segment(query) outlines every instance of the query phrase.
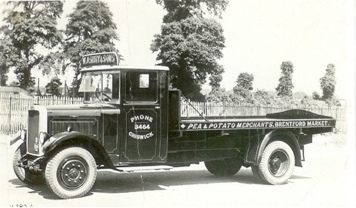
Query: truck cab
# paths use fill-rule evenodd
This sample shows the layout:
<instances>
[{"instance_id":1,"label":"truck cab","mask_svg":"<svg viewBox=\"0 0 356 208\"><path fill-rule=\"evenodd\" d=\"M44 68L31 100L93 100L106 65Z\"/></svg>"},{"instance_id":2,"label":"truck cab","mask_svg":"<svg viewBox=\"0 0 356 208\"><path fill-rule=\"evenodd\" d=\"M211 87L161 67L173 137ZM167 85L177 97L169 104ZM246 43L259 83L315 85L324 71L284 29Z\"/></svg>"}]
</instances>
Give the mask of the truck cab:
<instances>
[{"instance_id":1,"label":"truck cab","mask_svg":"<svg viewBox=\"0 0 356 208\"><path fill-rule=\"evenodd\" d=\"M96 137L104 147L114 164L123 163L164 163L167 159L167 150L168 130L167 126L168 120L168 83L169 71L167 67L156 66L152 67L129 67L114 65L116 66L102 68L94 67L84 68L82 71L82 82L78 91L84 93L84 104L81 108L100 108L100 123L97 127L97 132Z\"/></svg>"}]
</instances>

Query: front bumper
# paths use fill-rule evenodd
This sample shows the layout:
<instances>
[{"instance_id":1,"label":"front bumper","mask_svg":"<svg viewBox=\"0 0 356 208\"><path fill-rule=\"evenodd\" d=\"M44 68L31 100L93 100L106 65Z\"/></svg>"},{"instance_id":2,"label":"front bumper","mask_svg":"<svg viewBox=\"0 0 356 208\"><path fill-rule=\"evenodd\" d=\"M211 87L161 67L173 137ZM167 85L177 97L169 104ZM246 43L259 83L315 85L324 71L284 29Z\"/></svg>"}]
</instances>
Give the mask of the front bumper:
<instances>
[{"instance_id":1,"label":"front bumper","mask_svg":"<svg viewBox=\"0 0 356 208\"><path fill-rule=\"evenodd\" d=\"M43 168L42 167L42 162L44 159L44 157L43 156L39 157L34 157L30 155L26 154L21 159L17 161L17 166L25 169L28 170L36 172L42 172Z\"/></svg>"}]
</instances>

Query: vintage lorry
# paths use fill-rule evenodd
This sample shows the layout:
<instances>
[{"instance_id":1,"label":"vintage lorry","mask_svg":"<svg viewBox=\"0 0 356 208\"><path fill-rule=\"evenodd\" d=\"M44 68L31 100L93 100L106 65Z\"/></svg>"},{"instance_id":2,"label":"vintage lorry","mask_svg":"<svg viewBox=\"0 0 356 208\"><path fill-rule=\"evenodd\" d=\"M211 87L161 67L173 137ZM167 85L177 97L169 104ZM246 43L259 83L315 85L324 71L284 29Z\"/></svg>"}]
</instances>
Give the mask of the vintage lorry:
<instances>
[{"instance_id":1,"label":"vintage lorry","mask_svg":"<svg viewBox=\"0 0 356 208\"><path fill-rule=\"evenodd\" d=\"M46 182L50 190L60 198L71 198L84 196L94 185L98 169L110 169L122 172L165 169L204 162L208 171L217 176L232 176L238 172L242 166L252 168L253 174L263 182L270 184L279 184L286 183L293 173L294 166L301 166L304 159L304 145L312 142L312 135L333 131L336 122L333 118L302 110L291 110L259 116L202 116L188 117L181 115L181 91L177 89L170 89L169 69L163 66L145 67L128 67L119 65L116 53L97 53L84 56L82 62L80 92L84 93L83 105L43 106L34 105L28 112L28 126L10 143L19 145L14 155L13 168L18 178L29 185Z\"/></svg>"}]
</instances>

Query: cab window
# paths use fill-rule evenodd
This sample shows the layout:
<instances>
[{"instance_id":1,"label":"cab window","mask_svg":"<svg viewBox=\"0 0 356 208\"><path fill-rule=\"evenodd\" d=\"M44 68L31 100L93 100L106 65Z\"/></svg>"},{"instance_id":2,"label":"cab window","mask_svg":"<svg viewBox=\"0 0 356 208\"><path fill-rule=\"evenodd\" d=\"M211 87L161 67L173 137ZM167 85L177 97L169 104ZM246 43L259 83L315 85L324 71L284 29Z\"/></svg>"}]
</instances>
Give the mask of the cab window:
<instances>
[{"instance_id":1,"label":"cab window","mask_svg":"<svg viewBox=\"0 0 356 208\"><path fill-rule=\"evenodd\" d=\"M126 102L136 102L134 101L141 102L156 102L158 93L157 90L158 90L157 83L157 73L155 72L135 72L131 71L126 73L126 99L125 97Z\"/></svg>"},{"instance_id":2,"label":"cab window","mask_svg":"<svg viewBox=\"0 0 356 208\"><path fill-rule=\"evenodd\" d=\"M84 73L82 76L82 81L78 92L84 92L84 101L90 101L95 102L100 101L119 102L120 92L119 88L120 86L120 73L96 73L90 72L92 73Z\"/></svg>"}]
</instances>

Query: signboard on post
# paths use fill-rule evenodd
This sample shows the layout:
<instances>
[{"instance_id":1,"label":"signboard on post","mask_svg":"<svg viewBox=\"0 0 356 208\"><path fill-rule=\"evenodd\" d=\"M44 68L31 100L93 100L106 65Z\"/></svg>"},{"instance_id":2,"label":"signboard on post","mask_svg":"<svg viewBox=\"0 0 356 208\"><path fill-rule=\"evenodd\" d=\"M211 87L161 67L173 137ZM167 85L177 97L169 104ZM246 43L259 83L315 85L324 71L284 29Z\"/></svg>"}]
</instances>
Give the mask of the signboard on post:
<instances>
[{"instance_id":1,"label":"signboard on post","mask_svg":"<svg viewBox=\"0 0 356 208\"><path fill-rule=\"evenodd\" d=\"M100 53L84 55L81 61L81 67L88 67L100 65L117 65L119 64L119 60L117 54L113 52L107 52L103 53Z\"/></svg>"}]
</instances>

